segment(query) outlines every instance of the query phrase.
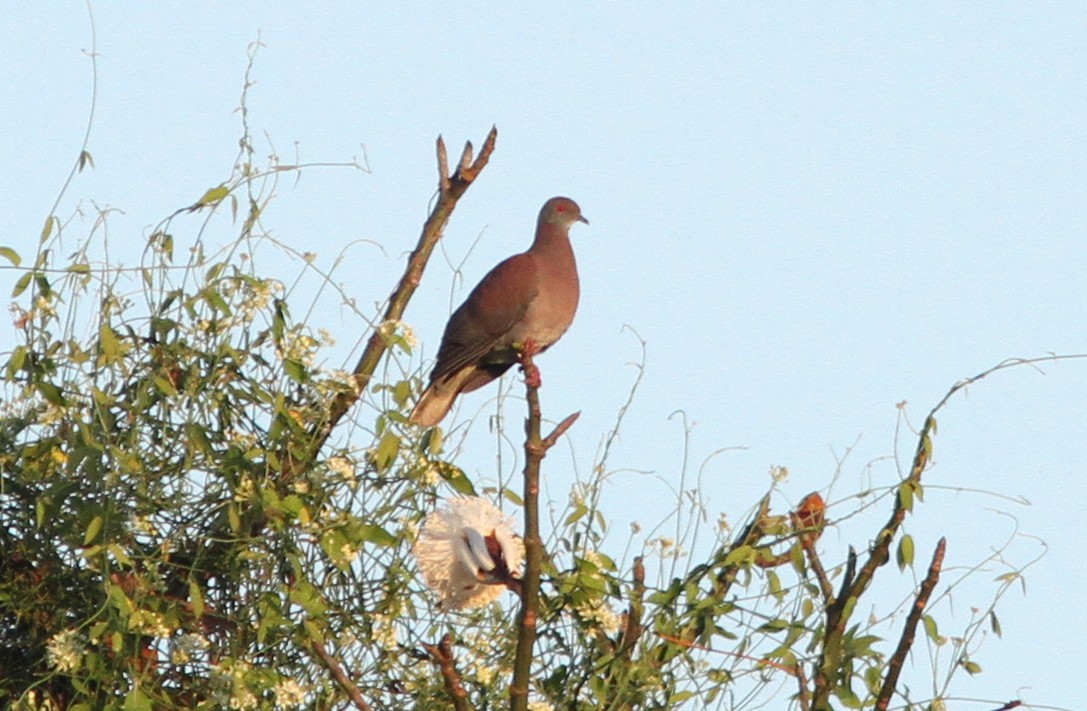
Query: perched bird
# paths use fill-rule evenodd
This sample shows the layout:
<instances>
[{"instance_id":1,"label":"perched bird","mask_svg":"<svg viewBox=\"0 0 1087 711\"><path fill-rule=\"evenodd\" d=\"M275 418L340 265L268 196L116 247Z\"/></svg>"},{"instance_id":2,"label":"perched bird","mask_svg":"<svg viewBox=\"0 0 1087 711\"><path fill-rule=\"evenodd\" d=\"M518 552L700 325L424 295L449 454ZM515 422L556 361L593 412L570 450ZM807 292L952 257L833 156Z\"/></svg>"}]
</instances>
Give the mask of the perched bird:
<instances>
[{"instance_id":1,"label":"perched bird","mask_svg":"<svg viewBox=\"0 0 1087 711\"><path fill-rule=\"evenodd\" d=\"M451 317L445 329L429 385L410 415L410 421L423 426L435 426L445 417L460 393L473 391L499 377L518 361L518 351L530 342L536 352L541 352L557 341L572 323L579 299L579 285L575 259L568 237L569 228L576 222L588 223L574 200L556 196L545 203L538 217L535 239L529 250L506 259L488 273Z\"/></svg>"}]
</instances>

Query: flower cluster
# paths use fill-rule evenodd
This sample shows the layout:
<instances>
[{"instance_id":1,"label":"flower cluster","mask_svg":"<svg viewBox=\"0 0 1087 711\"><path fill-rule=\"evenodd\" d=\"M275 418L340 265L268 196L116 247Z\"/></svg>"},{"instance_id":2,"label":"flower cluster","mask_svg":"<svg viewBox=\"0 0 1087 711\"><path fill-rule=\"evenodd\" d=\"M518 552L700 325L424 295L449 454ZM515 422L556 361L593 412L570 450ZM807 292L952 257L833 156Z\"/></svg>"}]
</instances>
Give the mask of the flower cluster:
<instances>
[{"instance_id":1,"label":"flower cluster","mask_svg":"<svg viewBox=\"0 0 1087 711\"><path fill-rule=\"evenodd\" d=\"M65 630L54 635L46 645L46 655L47 663L61 673L71 672L77 669L85 651L85 645L81 636L76 630Z\"/></svg>"},{"instance_id":2,"label":"flower cluster","mask_svg":"<svg viewBox=\"0 0 1087 711\"><path fill-rule=\"evenodd\" d=\"M518 589L525 553L524 542L513 533L512 521L487 500L479 497L456 497L448 500L448 506L428 516L412 549L428 586L438 594L441 607L454 610L482 606L498 598L503 588Z\"/></svg>"}]
</instances>

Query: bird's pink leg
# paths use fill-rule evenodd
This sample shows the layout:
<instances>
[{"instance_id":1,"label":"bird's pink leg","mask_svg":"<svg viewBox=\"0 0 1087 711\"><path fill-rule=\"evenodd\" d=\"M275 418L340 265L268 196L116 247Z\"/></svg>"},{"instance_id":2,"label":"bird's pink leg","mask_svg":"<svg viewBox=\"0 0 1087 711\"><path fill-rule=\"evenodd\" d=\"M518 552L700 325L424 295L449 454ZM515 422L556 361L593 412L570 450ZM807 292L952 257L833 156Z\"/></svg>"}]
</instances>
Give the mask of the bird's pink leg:
<instances>
[{"instance_id":1,"label":"bird's pink leg","mask_svg":"<svg viewBox=\"0 0 1087 711\"><path fill-rule=\"evenodd\" d=\"M542 381L539 370L531 360L532 356L539 352L537 345L533 339L528 338L522 346L521 351L522 365L521 367L525 377L526 384L531 387L538 388L542 385ZM529 362L524 362L526 358Z\"/></svg>"}]
</instances>

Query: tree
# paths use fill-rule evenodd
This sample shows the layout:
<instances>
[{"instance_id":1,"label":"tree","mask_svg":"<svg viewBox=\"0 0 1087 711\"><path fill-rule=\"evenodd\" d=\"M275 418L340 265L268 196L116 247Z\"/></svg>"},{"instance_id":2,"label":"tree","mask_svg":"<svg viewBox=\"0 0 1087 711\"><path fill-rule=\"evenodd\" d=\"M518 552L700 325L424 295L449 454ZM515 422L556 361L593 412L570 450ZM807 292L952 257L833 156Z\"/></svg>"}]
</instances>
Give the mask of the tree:
<instances>
[{"instance_id":1,"label":"tree","mask_svg":"<svg viewBox=\"0 0 1087 711\"><path fill-rule=\"evenodd\" d=\"M261 271L262 218L280 176L315 168L255 161L243 92L241 148L232 177L157 224L135 269L95 259L95 228L65 257L73 223L50 213L32 257L10 246L0 249L13 274L14 320L20 339L4 355L0 461L0 700L14 708L501 708L743 708L786 696L794 708L939 708L956 672L976 673L973 638L983 624L1000 630L992 607L954 642L943 634L933 605L946 543L924 553L920 581L893 579L891 554L902 572L915 567L915 549L902 524L922 499L938 412L958 390L1016 362L1004 364L954 386L924 419L910 467L899 483L831 506L816 492L786 510L775 504L773 485L735 530L722 521L698 559L681 557L679 547L694 544L704 512L692 490L680 487L677 513L687 535L656 539L656 557L611 555L600 548L609 524L603 486L613 431L591 469L595 474L548 525L541 521L538 478L547 451L577 419L571 414L545 436L537 386L528 380L523 482L493 490L480 489L445 450L441 429L421 431L404 416L420 377L406 362L415 338L400 320L450 216L497 147L493 128L477 154L469 142L452 171L441 138L437 139L438 194L419 239L350 372L324 367L318 357L330 340L293 314L292 291ZM422 522L453 494L506 502L521 512L526 563L522 573L482 583L518 590L470 612L444 610L419 575L412 554ZM899 677L919 630L934 644L952 648L939 693L916 696ZM822 533L863 510L877 508L888 518L839 556L823 544ZM864 620L858 610L878 577L898 586L903 605L886 619ZM1001 581L996 597L1020 579L1013 569ZM85 144L75 170L94 166ZM214 242L221 229L237 230L221 247ZM523 370L537 367L526 352Z\"/></svg>"}]
</instances>

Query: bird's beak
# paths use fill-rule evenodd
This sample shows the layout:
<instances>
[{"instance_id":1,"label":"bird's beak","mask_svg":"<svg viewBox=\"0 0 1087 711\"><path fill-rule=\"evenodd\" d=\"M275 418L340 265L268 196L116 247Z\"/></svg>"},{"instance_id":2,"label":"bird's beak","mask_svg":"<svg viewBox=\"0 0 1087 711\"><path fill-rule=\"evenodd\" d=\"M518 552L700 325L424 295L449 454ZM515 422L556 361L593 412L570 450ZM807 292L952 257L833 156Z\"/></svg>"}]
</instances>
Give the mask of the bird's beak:
<instances>
[{"instance_id":1,"label":"bird's beak","mask_svg":"<svg viewBox=\"0 0 1087 711\"><path fill-rule=\"evenodd\" d=\"M587 225L590 225L589 220L582 216L579 216L577 220Z\"/></svg>"}]
</instances>

